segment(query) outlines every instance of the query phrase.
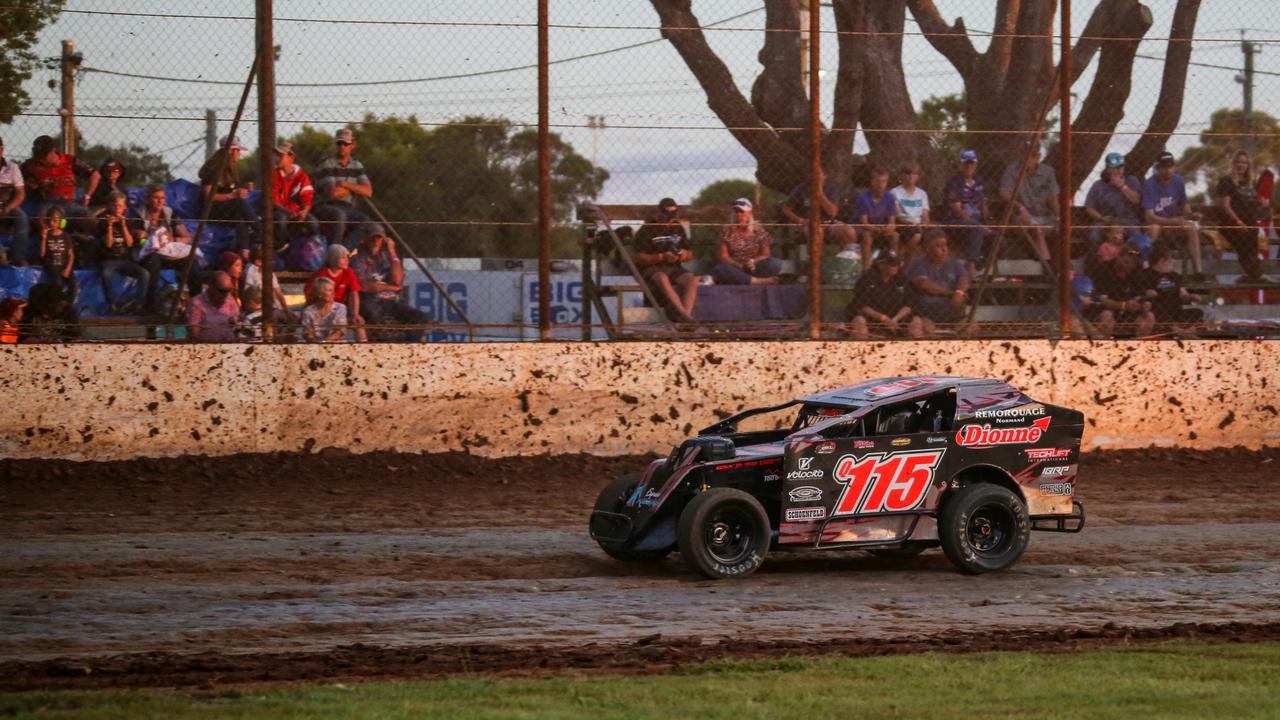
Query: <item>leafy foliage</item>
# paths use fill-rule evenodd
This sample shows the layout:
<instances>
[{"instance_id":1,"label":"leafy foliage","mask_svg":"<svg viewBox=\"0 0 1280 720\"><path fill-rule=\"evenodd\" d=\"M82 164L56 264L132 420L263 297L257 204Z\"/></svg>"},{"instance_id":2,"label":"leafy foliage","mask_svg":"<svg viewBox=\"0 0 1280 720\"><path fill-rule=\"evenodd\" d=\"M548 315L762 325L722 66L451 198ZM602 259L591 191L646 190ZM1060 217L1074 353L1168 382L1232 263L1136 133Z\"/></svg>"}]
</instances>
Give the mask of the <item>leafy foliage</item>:
<instances>
[{"instance_id":1,"label":"leafy foliage","mask_svg":"<svg viewBox=\"0 0 1280 720\"><path fill-rule=\"evenodd\" d=\"M108 159L114 159L125 166L127 173L123 183L130 187L141 186L154 183L165 183L173 180L170 167L160 155L150 152L147 148L134 144L116 146L98 145L84 145L77 150L76 156L96 168Z\"/></svg>"},{"instance_id":2,"label":"leafy foliage","mask_svg":"<svg viewBox=\"0 0 1280 720\"><path fill-rule=\"evenodd\" d=\"M1213 112L1210 117L1209 127L1201 134L1201 144L1186 148L1178 162L1179 171L1189 179L1203 180L1212 188L1219 178L1230 173L1233 153L1241 149L1249 151L1255 176L1261 169L1280 163L1280 121L1264 112L1254 111L1246 124L1244 110L1236 108L1222 108Z\"/></svg>"},{"instance_id":3,"label":"leafy foliage","mask_svg":"<svg viewBox=\"0 0 1280 720\"><path fill-rule=\"evenodd\" d=\"M45 26L55 21L66 0L24 0L19 3L11 3L3 12L3 20L0 24L0 123L9 123L29 105L30 98L23 88L24 83L30 79L40 60L32 49L39 33Z\"/></svg>"}]
</instances>

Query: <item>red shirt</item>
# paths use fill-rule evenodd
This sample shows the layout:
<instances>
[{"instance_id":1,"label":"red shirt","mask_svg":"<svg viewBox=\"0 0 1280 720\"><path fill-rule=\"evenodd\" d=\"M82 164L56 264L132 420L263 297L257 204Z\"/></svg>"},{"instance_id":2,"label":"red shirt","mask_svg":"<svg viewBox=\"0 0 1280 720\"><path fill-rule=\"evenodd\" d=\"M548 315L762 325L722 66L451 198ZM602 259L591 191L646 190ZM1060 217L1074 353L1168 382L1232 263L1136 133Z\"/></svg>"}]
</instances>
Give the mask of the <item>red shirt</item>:
<instances>
[{"instance_id":1,"label":"red shirt","mask_svg":"<svg viewBox=\"0 0 1280 720\"><path fill-rule=\"evenodd\" d=\"M24 181L29 191L33 190L38 193L38 200L44 202L53 200L74 201L77 176L87 178L95 172L91 166L73 156L59 153L59 160L51 165L33 158L24 162L21 167L24 177Z\"/></svg>"},{"instance_id":2,"label":"red shirt","mask_svg":"<svg viewBox=\"0 0 1280 720\"><path fill-rule=\"evenodd\" d=\"M305 171L295 164L292 175L286 176L281 168L276 168L275 173L274 199L276 206L281 207L295 213L312 207L314 189L311 180Z\"/></svg>"},{"instance_id":3,"label":"red shirt","mask_svg":"<svg viewBox=\"0 0 1280 720\"><path fill-rule=\"evenodd\" d=\"M310 297L314 280L323 276L332 281L335 285L334 301L338 303L345 303L348 291L357 293L362 292L362 287L356 274L349 267L344 269L337 274L332 274L327 267L323 267L311 276L305 287L306 296Z\"/></svg>"}]
</instances>

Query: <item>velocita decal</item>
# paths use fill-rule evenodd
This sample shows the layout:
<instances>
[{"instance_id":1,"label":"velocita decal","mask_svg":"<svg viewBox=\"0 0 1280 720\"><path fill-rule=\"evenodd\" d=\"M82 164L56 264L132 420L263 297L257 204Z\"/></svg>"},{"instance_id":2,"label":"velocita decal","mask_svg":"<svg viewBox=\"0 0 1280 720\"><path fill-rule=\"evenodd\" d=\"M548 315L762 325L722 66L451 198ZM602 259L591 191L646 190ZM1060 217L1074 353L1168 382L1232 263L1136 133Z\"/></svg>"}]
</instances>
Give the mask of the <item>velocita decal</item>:
<instances>
[{"instance_id":1,"label":"velocita decal","mask_svg":"<svg viewBox=\"0 0 1280 720\"><path fill-rule=\"evenodd\" d=\"M956 441L962 447L987 447L999 445L1023 445L1037 443L1049 428L1051 417L1044 417L1027 426L1017 427L994 427L990 424L968 425L960 429L956 435Z\"/></svg>"}]
</instances>

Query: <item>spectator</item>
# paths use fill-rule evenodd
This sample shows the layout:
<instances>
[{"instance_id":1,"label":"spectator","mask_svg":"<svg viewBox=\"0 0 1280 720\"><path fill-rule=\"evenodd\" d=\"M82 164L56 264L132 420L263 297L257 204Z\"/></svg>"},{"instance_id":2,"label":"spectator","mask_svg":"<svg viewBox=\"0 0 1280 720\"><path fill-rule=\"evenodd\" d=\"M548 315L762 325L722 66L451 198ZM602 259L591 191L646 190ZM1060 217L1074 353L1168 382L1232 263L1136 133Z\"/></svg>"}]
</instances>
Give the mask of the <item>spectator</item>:
<instances>
[{"instance_id":1,"label":"spectator","mask_svg":"<svg viewBox=\"0 0 1280 720\"><path fill-rule=\"evenodd\" d=\"M392 238L388 237L380 224L371 227L371 233L362 240L360 250L349 263L361 286L359 306L362 317L367 325L381 325L393 323L420 326L430 323L430 317L405 302L403 296L404 271ZM391 339L396 333L374 330L374 340ZM414 334L425 340L425 332L418 332L415 328Z\"/></svg>"},{"instance_id":2,"label":"spectator","mask_svg":"<svg viewBox=\"0 0 1280 720\"><path fill-rule=\"evenodd\" d=\"M870 267L873 251L877 246L896 255L899 249L899 235L896 228L896 221L898 210L896 197L888 191L889 172L882 168L872 168L870 175L870 188L857 196L853 213L853 219L859 236L863 267Z\"/></svg>"},{"instance_id":3,"label":"spectator","mask_svg":"<svg viewBox=\"0 0 1280 720\"><path fill-rule=\"evenodd\" d=\"M214 273L210 281L201 293L192 297L188 303L186 312L189 335L195 341L226 341L235 340L236 328L240 313L239 305L231 293L234 285L232 278L225 272L218 271Z\"/></svg>"},{"instance_id":4,"label":"spectator","mask_svg":"<svg viewBox=\"0 0 1280 720\"><path fill-rule=\"evenodd\" d=\"M10 259L14 265L25 265L37 258L32 257L30 230L30 218L21 207L26 195L23 174L19 165L5 158L3 138L0 138L0 226L8 226L12 235Z\"/></svg>"},{"instance_id":5,"label":"spectator","mask_svg":"<svg viewBox=\"0 0 1280 720\"><path fill-rule=\"evenodd\" d=\"M1099 179L1092 184L1086 196L1085 212L1094 222L1093 242L1095 246L1101 242L1104 227L1117 226L1123 228L1125 239L1136 243L1141 249L1141 261L1145 262L1150 256L1152 240L1144 231L1141 210L1142 191L1140 182L1135 176L1126 174L1124 156L1116 152L1106 154L1104 168Z\"/></svg>"},{"instance_id":6,"label":"spectator","mask_svg":"<svg viewBox=\"0 0 1280 720\"><path fill-rule=\"evenodd\" d=\"M350 267L350 254L344 245L334 244L327 249L325 265L315 272L305 287L306 294L310 299L312 286L316 280L323 278L334 284L334 300L346 307L343 324L347 324L348 318L354 327L356 338L359 342L367 342L367 337L363 327L364 321L360 314L360 294L363 288L357 276Z\"/></svg>"},{"instance_id":7,"label":"spectator","mask_svg":"<svg viewBox=\"0 0 1280 720\"><path fill-rule=\"evenodd\" d=\"M41 226L40 255L44 273L44 282L55 285L73 301L77 293L77 281L74 273L75 251L74 242L64 230L64 216L62 208L54 206L45 214Z\"/></svg>"},{"instance_id":8,"label":"spectator","mask_svg":"<svg viewBox=\"0 0 1280 720\"><path fill-rule=\"evenodd\" d=\"M243 302L240 316L238 320L236 333L238 337L249 339L261 339L263 335L262 292L261 287L250 287L243 290Z\"/></svg>"},{"instance_id":9,"label":"spectator","mask_svg":"<svg viewBox=\"0 0 1280 720\"><path fill-rule=\"evenodd\" d=\"M1089 332L1090 337L1110 338L1114 333L1115 319L1114 312L1103 305L1092 278L1087 275L1078 275L1073 277L1071 282L1072 304L1075 311L1088 322Z\"/></svg>"},{"instance_id":10,"label":"spectator","mask_svg":"<svg viewBox=\"0 0 1280 720\"><path fill-rule=\"evenodd\" d=\"M127 198L121 192L113 192L107 199L106 211L98 221L97 237L101 242L103 253L101 276L105 297L112 312L124 312L126 308L119 298L114 297L113 280L118 275L134 278L138 283L138 305L146 308L151 273L133 261L132 256L135 240L126 216Z\"/></svg>"},{"instance_id":11,"label":"spectator","mask_svg":"<svg viewBox=\"0 0 1280 720\"><path fill-rule=\"evenodd\" d=\"M209 213L209 219L211 223L232 227L237 235L233 250L246 258L253 243L253 228L258 218L247 198L250 188L239 181L237 165L242 152L249 149L240 144L237 137L223 137L220 142L220 148L206 160L198 173L202 186L202 200L212 203Z\"/></svg>"},{"instance_id":12,"label":"spectator","mask_svg":"<svg viewBox=\"0 0 1280 720\"><path fill-rule=\"evenodd\" d=\"M850 334L859 339L867 339L873 330L879 336L901 336L905 331L913 337L919 337L922 333L922 325L919 317L913 317L906 280L901 273L899 259L893 252L882 252L875 260L870 271L863 274L856 284L852 298L845 310Z\"/></svg>"},{"instance_id":13,"label":"spectator","mask_svg":"<svg viewBox=\"0 0 1280 720\"><path fill-rule=\"evenodd\" d=\"M1151 266L1138 272L1138 282L1144 290L1143 296L1149 302L1155 322L1168 325L1174 334L1188 334L1191 326L1203 321L1205 313L1201 309L1184 307L1188 303L1198 303L1203 300L1200 296L1188 292L1182 285L1182 276L1174 271L1175 251L1168 246L1158 245L1153 251Z\"/></svg>"},{"instance_id":14,"label":"spectator","mask_svg":"<svg viewBox=\"0 0 1280 720\"><path fill-rule=\"evenodd\" d=\"M335 301L335 283L327 277L318 277L310 284L308 292L309 303L303 311L301 323L305 342L340 342L344 340L347 322L347 307Z\"/></svg>"},{"instance_id":15,"label":"spectator","mask_svg":"<svg viewBox=\"0 0 1280 720\"><path fill-rule=\"evenodd\" d=\"M228 251L219 255L215 272L224 272L232 279L232 288L230 292L233 298L239 303L241 302L241 294L244 282L244 261L238 253Z\"/></svg>"},{"instance_id":16,"label":"spectator","mask_svg":"<svg viewBox=\"0 0 1280 720\"><path fill-rule=\"evenodd\" d=\"M984 223L988 213L985 183L977 173L978 157L974 150L967 149L961 152L958 172L949 179L944 188L944 200L947 210L947 222L954 227L951 234L963 240L966 251L967 270L970 277L977 275L979 266L985 267L987 247L991 232Z\"/></svg>"},{"instance_id":17,"label":"spectator","mask_svg":"<svg viewBox=\"0 0 1280 720\"><path fill-rule=\"evenodd\" d=\"M1171 152L1166 151L1157 156L1156 171L1143 185L1142 204L1145 219L1149 226L1149 235L1153 241L1162 241L1161 234L1166 236L1165 242L1169 242L1168 236L1182 235L1193 269L1192 279L1200 282L1207 279L1203 272L1198 221L1201 216L1191 210L1185 189L1185 179L1175 173L1175 159Z\"/></svg>"},{"instance_id":18,"label":"spectator","mask_svg":"<svg viewBox=\"0 0 1280 720\"><path fill-rule=\"evenodd\" d=\"M0 344L16 344L19 339L19 324L22 320L23 314L23 308L27 305L27 301L16 297L6 297L0 304Z\"/></svg>"},{"instance_id":19,"label":"spectator","mask_svg":"<svg viewBox=\"0 0 1280 720\"><path fill-rule=\"evenodd\" d=\"M1250 157L1244 150L1235 153L1232 164L1232 172L1219 181L1215 193L1231 227L1223 228L1223 233L1234 248L1244 273L1240 280L1246 282L1259 282L1264 280L1258 253L1258 223L1269 219L1267 209L1252 186Z\"/></svg>"},{"instance_id":20,"label":"spectator","mask_svg":"<svg viewBox=\"0 0 1280 720\"><path fill-rule=\"evenodd\" d=\"M1091 254L1086 257L1084 265L1085 275L1096 276L1100 266L1118 256L1121 252L1125 243L1125 231L1122 226L1104 226L1104 239Z\"/></svg>"},{"instance_id":21,"label":"spectator","mask_svg":"<svg viewBox=\"0 0 1280 720\"><path fill-rule=\"evenodd\" d=\"M126 190L122 183L127 173L125 167L113 158L109 158L99 167L100 182L89 199L89 207L90 215L94 217L100 216L106 212L109 204L111 194L118 192L125 195Z\"/></svg>"},{"instance_id":22,"label":"spectator","mask_svg":"<svg viewBox=\"0 0 1280 720\"><path fill-rule=\"evenodd\" d=\"M240 281L242 293L254 288L258 289L260 298L263 286L262 275L262 260L260 248L255 248L251 251L249 263L243 268L243 276ZM274 282L273 287L274 306L273 313L273 322L294 325L298 320L298 316L289 309L287 300L279 282Z\"/></svg>"},{"instance_id":23,"label":"spectator","mask_svg":"<svg viewBox=\"0 0 1280 720\"><path fill-rule=\"evenodd\" d=\"M905 244L900 257L902 262L908 263L919 253L923 230L930 222L930 208L928 194L923 188L918 187L920 172L918 163L910 162L903 166L899 176L900 184L891 190L897 204L897 218L900 238L905 239Z\"/></svg>"},{"instance_id":24,"label":"spectator","mask_svg":"<svg viewBox=\"0 0 1280 720\"><path fill-rule=\"evenodd\" d=\"M154 184L147 187L144 205L136 210L131 222L133 232L137 242L140 262L149 274L150 280L148 295L155 307L160 301L158 290L161 278L161 271L165 269L180 270L191 249L191 234L183 223L175 221L172 209L167 204L165 189L162 185Z\"/></svg>"},{"instance_id":25,"label":"spectator","mask_svg":"<svg viewBox=\"0 0 1280 720\"><path fill-rule=\"evenodd\" d=\"M718 261L711 273L716 283L727 285L751 284L755 285L776 284L782 268L781 260L771 256L772 239L764 228L753 219L753 204L747 198L738 198L733 205L735 222L721 226L718 250Z\"/></svg>"},{"instance_id":26,"label":"spectator","mask_svg":"<svg viewBox=\"0 0 1280 720\"><path fill-rule=\"evenodd\" d=\"M32 199L39 205L39 213L42 217L49 207L57 206L63 210L64 218L80 219L89 216L86 207L100 180L100 174L85 162L73 156L61 153L55 140L51 136L43 135L33 140L31 157L21 165L25 186ZM76 200L76 178L86 179L87 187L81 200Z\"/></svg>"},{"instance_id":27,"label":"spectator","mask_svg":"<svg viewBox=\"0 0 1280 720\"><path fill-rule=\"evenodd\" d=\"M673 322L689 324L695 322L692 315L697 295L699 278L680 264L692 259L692 253L688 248L688 232L677 216L679 208L672 198L663 198L658 205L658 214L645 223L637 232L633 241L634 260L642 277Z\"/></svg>"},{"instance_id":28,"label":"spectator","mask_svg":"<svg viewBox=\"0 0 1280 720\"><path fill-rule=\"evenodd\" d=\"M820 241L837 245L843 248L857 247L857 232L847 224L837 220L842 202L843 196L838 186L827 180L825 172L820 170L818 178L820 193L817 199L822 225L821 229L823 236ZM779 211L786 221L794 224L793 235L806 243L809 235L810 206L810 182L806 180L793 188L788 197L779 207Z\"/></svg>"},{"instance_id":29,"label":"spectator","mask_svg":"<svg viewBox=\"0 0 1280 720\"><path fill-rule=\"evenodd\" d=\"M999 193L1002 201L1014 204L1014 217L1017 224L1024 226L1037 260L1047 269L1053 269L1052 254L1046 239L1057 226L1059 215L1059 186L1054 169L1041 163L1039 143L1033 143L1026 148L1025 173L1016 200L1012 194L1023 165L1017 162L1010 163L1005 169L1000 182Z\"/></svg>"},{"instance_id":30,"label":"spectator","mask_svg":"<svg viewBox=\"0 0 1280 720\"><path fill-rule=\"evenodd\" d=\"M26 319L24 341L31 342L63 342L75 340L81 334L78 325L79 317L70 296L57 284L44 283L32 286L28 298L29 304L24 314Z\"/></svg>"},{"instance_id":31,"label":"spectator","mask_svg":"<svg viewBox=\"0 0 1280 720\"><path fill-rule=\"evenodd\" d=\"M1128 240L1118 257L1101 265L1097 277L1092 278L1096 289L1099 305L1113 313L1116 329L1135 332L1139 336L1150 335L1155 319L1151 311L1151 302L1144 298L1145 288L1141 285L1138 271L1142 249L1136 241Z\"/></svg>"},{"instance_id":32,"label":"spectator","mask_svg":"<svg viewBox=\"0 0 1280 720\"><path fill-rule=\"evenodd\" d=\"M355 247L359 239L367 230L368 217L355 207L355 196L371 198L373 194L372 184L361 162L352 157L356 144L353 133L349 128L342 128L335 133L336 155L325 160L315 172L315 184L321 195L322 201L313 211L322 224L322 231L331 243L344 243L350 248Z\"/></svg>"},{"instance_id":33,"label":"spectator","mask_svg":"<svg viewBox=\"0 0 1280 720\"><path fill-rule=\"evenodd\" d=\"M310 177L296 162L296 155L292 143L282 142L273 149L277 159L274 189L275 246L281 250L289 243L291 229L298 230L308 235L318 234L318 225L311 213L314 191Z\"/></svg>"},{"instance_id":34,"label":"spectator","mask_svg":"<svg viewBox=\"0 0 1280 720\"><path fill-rule=\"evenodd\" d=\"M920 319L919 338L936 336L939 323L956 325L958 334L970 334L976 330L976 324L965 322L971 277L961 262L951 258L947 237L941 230L933 229L926 232L923 241L924 257L915 260L907 269L907 278L915 292L911 309Z\"/></svg>"}]
</instances>

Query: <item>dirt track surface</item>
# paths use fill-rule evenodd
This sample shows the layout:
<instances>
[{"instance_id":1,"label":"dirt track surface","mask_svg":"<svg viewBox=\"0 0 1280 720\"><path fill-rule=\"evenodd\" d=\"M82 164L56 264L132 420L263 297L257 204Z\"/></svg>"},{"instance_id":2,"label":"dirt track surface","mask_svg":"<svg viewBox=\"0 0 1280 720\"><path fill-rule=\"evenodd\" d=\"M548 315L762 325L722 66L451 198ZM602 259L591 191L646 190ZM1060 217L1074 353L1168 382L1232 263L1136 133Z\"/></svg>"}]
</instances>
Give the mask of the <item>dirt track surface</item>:
<instances>
[{"instance_id":1,"label":"dirt track surface","mask_svg":"<svg viewBox=\"0 0 1280 720\"><path fill-rule=\"evenodd\" d=\"M536 457L489 460L463 455L274 455L94 463L0 461L0 687L197 684L342 676L428 676L463 672L571 668L659 668L708 657L822 653L875 654L932 649L985 649L1192 635L1239 640L1280 638L1280 558L1274 548L1280 522L1280 450L1202 452L1159 450L1092 453L1083 458L1079 496L1089 510L1089 526L1079 535L1033 533L1030 550L1012 571L977 578L959 575L937 551L902 562L854 552L773 554L759 573L739 582L705 582L673 558L652 566L626 565L606 558L586 535L585 520L600 484L617 474L643 467L648 458Z\"/></svg>"}]
</instances>

